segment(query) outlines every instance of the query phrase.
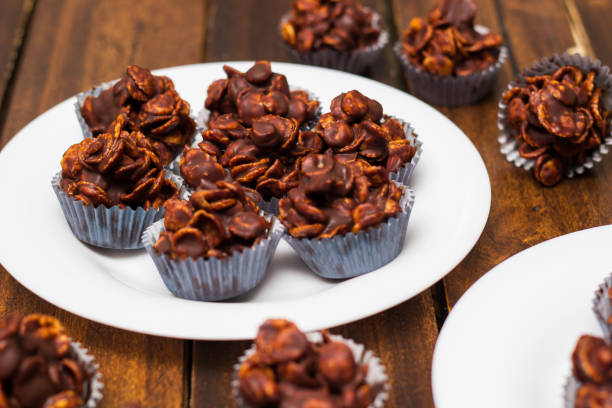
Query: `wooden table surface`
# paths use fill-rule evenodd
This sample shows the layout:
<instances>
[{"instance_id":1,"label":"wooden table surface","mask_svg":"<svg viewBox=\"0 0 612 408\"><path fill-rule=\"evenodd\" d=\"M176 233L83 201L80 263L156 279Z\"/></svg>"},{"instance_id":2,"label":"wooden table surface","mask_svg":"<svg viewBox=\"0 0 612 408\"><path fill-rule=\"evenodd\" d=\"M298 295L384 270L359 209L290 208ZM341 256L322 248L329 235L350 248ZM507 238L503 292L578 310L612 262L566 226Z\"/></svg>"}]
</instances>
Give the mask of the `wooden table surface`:
<instances>
[{"instance_id":1,"label":"wooden table surface","mask_svg":"<svg viewBox=\"0 0 612 408\"><path fill-rule=\"evenodd\" d=\"M430 377L432 355L437 335L450 309L473 282L504 259L539 242L567 233L612 222L612 158L607 158L584 176L566 181L553 188L542 188L529 173L513 168L498 151L496 119L497 101L507 82L535 59L569 50L597 57L608 65L612 64L612 47L608 25L612 18L612 3L607 0L475 0L478 7L477 22L503 34L511 56L504 66L492 95L478 104L466 107L438 108L466 133L483 157L491 180L492 204L487 226L474 248L450 274L427 291L381 314L331 330L364 344L380 356L387 367L391 383L389 407L433 407ZM0 0L0 149L29 121L59 102L98 83L121 76L127 64L138 64L152 69L208 61L269 59L273 61L288 61L276 29L280 15L289 8L290 0L177 0L170 2L151 0ZM0 267L0 316L11 310L49 313L64 321L71 336L82 341L98 359L105 384L102 408L114 408L138 401L142 407L235 407L229 387L232 366L249 342L222 342L184 341L137 334L94 323L57 308L22 287ZM427 14L437 0L368 0L363 2L381 13L390 31L391 44L397 39L412 17ZM367 76L409 92L410 88L390 47ZM14 194L3 191L3 200Z\"/></svg>"}]
</instances>

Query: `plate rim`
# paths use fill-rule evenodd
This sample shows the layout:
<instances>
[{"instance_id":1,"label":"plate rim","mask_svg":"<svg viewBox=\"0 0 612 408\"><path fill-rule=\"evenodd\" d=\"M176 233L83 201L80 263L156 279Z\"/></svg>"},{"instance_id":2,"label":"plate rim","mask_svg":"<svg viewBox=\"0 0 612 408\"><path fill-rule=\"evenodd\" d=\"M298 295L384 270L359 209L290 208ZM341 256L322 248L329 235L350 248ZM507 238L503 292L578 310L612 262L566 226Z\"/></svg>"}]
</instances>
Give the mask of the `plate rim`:
<instances>
[{"instance_id":1,"label":"plate rim","mask_svg":"<svg viewBox=\"0 0 612 408\"><path fill-rule=\"evenodd\" d=\"M608 224L586 228L557 236L538 243L515 253L511 255L493 267L478 279L462 294L453 307L446 319L438 335L434 349L432 360L430 381L431 381L433 401L436 407L440 406L440 391L435 391L441 389L439 382L442 381L439 373L443 371L441 360L442 347L447 347L446 343L451 342L448 327L446 323L451 319L453 314L464 313L463 310L471 299L472 293L480 291L482 286L487 285L490 280L497 279L497 276L511 273L511 270L506 265L525 257L529 257L532 253L551 246L557 245L558 242L574 239L582 235L598 234L607 232L612 234L612 224ZM561 395L563 389L559 388L559 394ZM603 283L605 276L600 279ZM593 286L593 292L597 289ZM587 307L592 306L588 303Z\"/></svg>"},{"instance_id":2,"label":"plate rim","mask_svg":"<svg viewBox=\"0 0 612 408\"><path fill-rule=\"evenodd\" d=\"M463 136L464 141L478 160L473 164L480 167L483 183L480 187L484 188L479 200L481 206L478 219L474 229L478 232L463 242L456 254L447 263L452 266L439 273L428 282L411 288L411 295L396 295L392 301L384 302L385 306L370 308L368 312L354 313L349 317L332 317L325 319L324 325L320 325L316 328L332 327L356 321L380 313L414 297L426 290L447 275L470 253L481 237L490 215L491 201L491 185L488 171L480 153L470 138L453 122L429 104L401 90L369 78L330 69L299 64L271 61L272 65L280 67L279 72L286 66L290 66L294 69L303 69L326 72L335 75L339 75L353 77L365 82L370 86L375 86L384 90L399 93L426 109L431 109L446 120L447 124L452 127ZM22 281L21 276L17 277L10 271L16 268L4 253L0 250L0 262L11 276L31 292L59 308L89 320L125 330L157 336L185 339L212 340L235 340L252 339L255 333L247 336L227 334L220 335L208 333L195 337L191 335L187 336L177 333L162 332L158 330L148 330L107 321L116 319L101 319L93 317L89 314L77 312L60 301L48 295L43 296ZM64 104L73 104L77 95L73 95L38 115L15 134L3 148L0 152L0 162L9 156L21 134L38 121L44 120L56 110L62 108ZM151 71L172 76L174 70L180 70L186 68L196 69L200 67L212 66L253 64L253 61L215 61L160 68ZM275 304L292 303L284 301L258 301L257 304ZM417 206L419 201L417 192Z\"/></svg>"}]
</instances>

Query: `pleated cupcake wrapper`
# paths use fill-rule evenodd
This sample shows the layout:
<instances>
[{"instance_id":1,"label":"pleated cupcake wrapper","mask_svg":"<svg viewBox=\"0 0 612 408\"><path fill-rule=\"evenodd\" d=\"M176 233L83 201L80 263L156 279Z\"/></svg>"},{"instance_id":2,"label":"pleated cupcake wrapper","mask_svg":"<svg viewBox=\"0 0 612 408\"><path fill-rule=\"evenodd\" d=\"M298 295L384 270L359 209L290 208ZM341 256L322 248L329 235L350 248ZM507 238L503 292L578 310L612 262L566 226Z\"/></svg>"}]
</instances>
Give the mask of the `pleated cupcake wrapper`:
<instances>
[{"instance_id":1,"label":"pleated cupcake wrapper","mask_svg":"<svg viewBox=\"0 0 612 408\"><path fill-rule=\"evenodd\" d=\"M339 335L329 334L331 340L346 344L351 350L358 366L368 365L368 372L365 379L366 383L370 385L375 394L374 400L367 408L383 408L388 399L388 395L390 388L385 367L382 363L379 358L374 355L372 351L366 349L364 345L357 343L351 339L347 339ZM243 399L239 389L239 381L238 374L240 367L256 350L254 343L250 348L245 351L238 359L238 363L234 365L234 370L231 385L232 389L232 393L238 404L238 408L253 408ZM316 343L323 343L323 335L319 332L305 333L309 341Z\"/></svg>"},{"instance_id":2,"label":"pleated cupcake wrapper","mask_svg":"<svg viewBox=\"0 0 612 408\"><path fill-rule=\"evenodd\" d=\"M482 99L490 93L495 84L496 78L501 68L508 56L508 49L504 46L500 47L498 58L496 63L479 72L464 76L441 76L426 71L420 67L413 64L403 51L401 38L394 44L394 50L412 83L414 94L429 103L441 106L455 106L472 104ZM481 34L489 33L489 29L478 24L475 28Z\"/></svg>"},{"instance_id":3,"label":"pleated cupcake wrapper","mask_svg":"<svg viewBox=\"0 0 612 408\"><path fill-rule=\"evenodd\" d=\"M58 199L65 217L74 235L82 241L95 246L112 249L138 249L143 248L141 237L144 230L150 225L164 216L165 210L162 206L158 209L150 208L146 210L141 207L135 209L128 207L121 209L117 205L109 208L102 205L95 207L91 204L86 205L80 200L75 199L63 191L60 186L61 171L52 178L52 187ZM167 173L167 177L174 181L181 190L182 179L174 175Z\"/></svg>"},{"instance_id":4,"label":"pleated cupcake wrapper","mask_svg":"<svg viewBox=\"0 0 612 408\"><path fill-rule=\"evenodd\" d=\"M419 161L422 154L423 147L423 142L417 138L414 132L414 129L411 124L401 119L395 117L391 117L401 123L406 137L410 142L411 146L416 147L416 151L411 161L389 174L389 178L402 184L408 186L411 177L415 168Z\"/></svg>"},{"instance_id":5,"label":"pleated cupcake wrapper","mask_svg":"<svg viewBox=\"0 0 612 408\"><path fill-rule=\"evenodd\" d=\"M402 209L400 213L376 227L372 227L354 234L350 233L325 239L309 238L295 238L287 233L283 237L293 248L300 257L313 272L322 277L332 279L343 279L358 276L372 271L392 261L399 253L403 247L408 223L415 197L413 190L404 186L404 192L399 203Z\"/></svg>"},{"instance_id":6,"label":"pleated cupcake wrapper","mask_svg":"<svg viewBox=\"0 0 612 408\"><path fill-rule=\"evenodd\" d=\"M269 214L271 214L277 216L279 215L279 211L278 206L279 198L275 197L273 197L269 200L265 200L259 203L259 205L260 209Z\"/></svg>"},{"instance_id":7,"label":"pleated cupcake wrapper","mask_svg":"<svg viewBox=\"0 0 612 408\"><path fill-rule=\"evenodd\" d=\"M112 88L118 80L112 80L114 81L105 82L89 90L80 93L76 95L75 111L79 124L81 128L84 139L93 137L91 130L81 113L81 108L82 108L87 97L92 96L97 99L101 92L106 90Z\"/></svg>"},{"instance_id":8,"label":"pleated cupcake wrapper","mask_svg":"<svg viewBox=\"0 0 612 408\"><path fill-rule=\"evenodd\" d=\"M174 260L165 254L159 255L154 251L153 247L164 228L164 220L157 221L144 232L142 240L147 251L151 257L167 288L177 297L193 300L204 301L217 301L232 298L246 293L258 285L263 278L280 239L284 232L284 228L274 217L267 238L251 248L246 248L242 252L234 251L233 255L227 258L219 259L217 257L180 260Z\"/></svg>"},{"instance_id":9,"label":"pleated cupcake wrapper","mask_svg":"<svg viewBox=\"0 0 612 408\"><path fill-rule=\"evenodd\" d=\"M594 82L605 91L603 102L607 109L612 108L612 77L609 67L605 66L598 60L592 60L588 57L583 57L577 54L572 55L565 53L560 56L556 54L551 57L546 57L534 62L530 67L525 69L522 75L508 85L508 90L525 83L524 76L547 75L554 73L558 68L568 65L577 67L586 73L592 70L598 71ZM519 143L513 135L514 131L508 123L508 107L501 97L498 107L498 120L500 151L506 157L507 161L513 163L516 167L520 167L527 171L531 170L535 166L536 159L525 159L519 153ZM585 155L584 163L578 163L566 170L565 175L569 178L583 174L585 169L589 169L602 160L602 156L609 152L609 147L612 143L612 125L603 143Z\"/></svg>"},{"instance_id":10,"label":"pleated cupcake wrapper","mask_svg":"<svg viewBox=\"0 0 612 408\"><path fill-rule=\"evenodd\" d=\"M605 277L603 284L602 282L595 292L594 296L592 309L603 331L605 340L610 344L612 344L612 324L608 323L608 319L612 314L612 306L609 295L609 291L612 286L612 275Z\"/></svg>"},{"instance_id":11,"label":"pleated cupcake wrapper","mask_svg":"<svg viewBox=\"0 0 612 408\"><path fill-rule=\"evenodd\" d=\"M581 382L576 378L572 375L569 375L564 385L563 390L563 399L565 408L575 408L575 400L578 389L582 386Z\"/></svg>"},{"instance_id":12,"label":"pleated cupcake wrapper","mask_svg":"<svg viewBox=\"0 0 612 408\"><path fill-rule=\"evenodd\" d=\"M99 371L98 364L95 362L94 357L88 354L88 350L81 345L81 344L70 339L70 344L71 350L85 372L88 379L88 381L84 383L84 394L87 398L83 408L95 408L100 402L103 396L102 394L103 384L101 380L102 377Z\"/></svg>"},{"instance_id":13,"label":"pleated cupcake wrapper","mask_svg":"<svg viewBox=\"0 0 612 408\"><path fill-rule=\"evenodd\" d=\"M324 49L307 52L302 52L293 47L281 38L281 41L293 61L298 63L335 69L352 73L359 74L363 73L366 69L374 64L389 41L389 36L388 31L384 29L380 15L374 11L372 23L373 27L380 29L380 34L376 43L370 46L352 50L344 51L338 51L331 49ZM282 24L290 19L292 13L288 12L282 16L279 26L279 33L282 29Z\"/></svg>"}]
</instances>

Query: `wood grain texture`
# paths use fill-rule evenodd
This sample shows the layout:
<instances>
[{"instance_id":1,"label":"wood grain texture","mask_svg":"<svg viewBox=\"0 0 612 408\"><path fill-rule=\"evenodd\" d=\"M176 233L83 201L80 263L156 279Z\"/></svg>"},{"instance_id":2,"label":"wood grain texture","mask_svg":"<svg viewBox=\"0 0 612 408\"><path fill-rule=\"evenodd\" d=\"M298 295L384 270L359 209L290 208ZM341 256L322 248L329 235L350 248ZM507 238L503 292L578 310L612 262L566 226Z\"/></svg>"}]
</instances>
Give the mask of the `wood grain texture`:
<instances>
[{"instance_id":1,"label":"wood grain texture","mask_svg":"<svg viewBox=\"0 0 612 408\"><path fill-rule=\"evenodd\" d=\"M152 68L200 62L203 48L205 3L200 0L184 0L173 2L171 8L164 2L149 0L137 2L113 1L41 0L36 7L16 75L4 126L0 140L2 146L20 129L40 113L73 94L104 81L119 77L128 64L135 63ZM184 341L140 335L91 322L56 308L23 288L2 268L0 274L0 316L9 310L47 313L58 317L64 322L70 335L88 347L101 366L105 396L100 408L120 408L125 402L140 402L143 407L180 407L185 405ZM50 268L49 273L59 273Z\"/></svg>"},{"instance_id":2,"label":"wood grain texture","mask_svg":"<svg viewBox=\"0 0 612 408\"><path fill-rule=\"evenodd\" d=\"M578 18L581 20L582 24L585 28L587 38L593 50L593 55L601 60L605 64L609 66L612 64L612 45L609 34L610 30L610 23L612 20L612 2L605 0L564 0L574 4L578 10L579 14Z\"/></svg>"},{"instance_id":3,"label":"wood grain texture","mask_svg":"<svg viewBox=\"0 0 612 408\"><path fill-rule=\"evenodd\" d=\"M434 305L431 295L429 291L388 311L361 321L331 329L332 333L338 333L364 344L379 356L388 369L392 387L389 403L385 406L391 408L412 406L417 407L433 406L430 383L430 367L437 331ZM230 0L211 3L209 18L205 60L242 60L269 59L288 62L288 56L284 50L276 27L282 14L289 9L290 1L282 0L266 0L266 13L256 13L262 3L255 0ZM229 386L233 366L242 352L249 346L250 342L194 342L191 396L191 406L195 408L206 407L235 407ZM405 83L398 62L389 46L383 56L367 75L375 79L402 89ZM387 1L368 0L362 3L380 12L389 27L393 29L392 11ZM228 29L232 21L241 21L240 29ZM391 39L396 38L396 32L391 32Z\"/></svg>"},{"instance_id":4,"label":"wood grain texture","mask_svg":"<svg viewBox=\"0 0 612 408\"><path fill-rule=\"evenodd\" d=\"M498 196L503 196L504 186L494 181L500 177L499 171L514 170L510 168L505 168L506 163L497 146L497 128L496 123L497 101L506 84L513 76L510 62L503 66L493 92L485 99L474 105L454 108L436 107L462 129L474 144L483 158L492 184L492 197L491 211L485 231L474 248L466 258L444 281L445 296L438 296L437 300L441 303L448 298L448 307L453 304L462 293L479 277L500 260L513 253L517 248L509 248L507 253L502 252L506 247L497 244L494 238L487 233L491 226L491 221L506 209L499 206ZM401 32L408 26L410 20L416 16L424 16L437 4L435 0L415 2L407 0L393 0L397 30ZM489 27L493 31L501 33L503 29L500 23L499 11L493 0L477 0L477 8L476 23Z\"/></svg>"},{"instance_id":5,"label":"wood grain texture","mask_svg":"<svg viewBox=\"0 0 612 408\"><path fill-rule=\"evenodd\" d=\"M394 308L361 321L330 329L365 345L381 357L388 370L392 388L388 407L433 407L430 382L431 359L437 334L436 311L451 306L484 273L511 255L540 242L570 232L612 222L612 208L608 192L612 177L612 160L608 157L585 176L565 181L553 188L544 188L527 172L513 167L499 152L496 121L497 102L508 81L535 59L573 48L590 49L605 63L612 64L612 49L607 36L612 4L604 0L541 0L535 3L522 0L475 0L478 10L476 21L504 35L512 56L501 72L491 96L473 106L439 109L465 132L483 157L491 181L492 203L488 224L475 247L434 292L430 290ZM81 90L120 76L125 66L134 63L153 68L206 61L268 59L288 62L277 28L280 17L290 6L291 0L179 0L169 3L152 0L129 2L122 0L38 0L13 78L0 123L0 149L24 125L45 110ZM143 407L235 407L230 388L233 365L250 342L186 342L134 334L91 322L56 308L25 289L0 267L0 316L11 310L49 313L63 320L71 336L83 342L101 364L105 385L105 399L101 408L116 408L127 402L140 402ZM390 29L391 46L414 16L425 16L438 0L363 0L365 4L380 12ZM7 61L15 58L11 55L26 0L0 0L0 101L4 92ZM410 89L390 46L367 75L402 90ZM567 6L574 4L578 16Z\"/></svg>"},{"instance_id":6,"label":"wood grain texture","mask_svg":"<svg viewBox=\"0 0 612 408\"><path fill-rule=\"evenodd\" d=\"M3 0L0 4L0 112L2 109L2 101L9 82L13 72L17 55L25 33L26 24L28 15L31 11L33 4L33 0Z\"/></svg>"},{"instance_id":7,"label":"wood grain texture","mask_svg":"<svg viewBox=\"0 0 612 408\"><path fill-rule=\"evenodd\" d=\"M612 206L604 193L609 182L612 166L611 160L605 160L584 176L564 181L552 188L545 188L536 181L529 172L516 168L499 153L496 122L496 102L509 79L513 77L506 66L501 76L502 85L497 87L494 98L473 107L464 107L450 110L448 114L466 133L475 144L484 159L490 177L492 189L492 204L488 222L478 243L466 258L445 280L450 302L452 306L474 281L503 260L520 251L543 241L568 233L586 228L607 224L612 221ZM555 0L545 0L538 2L537 8L533 3L505 0L499 2L499 14L504 23L507 35L506 41L512 48L515 66L522 68L538 58L561 52L575 45L568 28L570 23L564 5ZM547 24L536 24L545 14Z\"/></svg>"}]
</instances>

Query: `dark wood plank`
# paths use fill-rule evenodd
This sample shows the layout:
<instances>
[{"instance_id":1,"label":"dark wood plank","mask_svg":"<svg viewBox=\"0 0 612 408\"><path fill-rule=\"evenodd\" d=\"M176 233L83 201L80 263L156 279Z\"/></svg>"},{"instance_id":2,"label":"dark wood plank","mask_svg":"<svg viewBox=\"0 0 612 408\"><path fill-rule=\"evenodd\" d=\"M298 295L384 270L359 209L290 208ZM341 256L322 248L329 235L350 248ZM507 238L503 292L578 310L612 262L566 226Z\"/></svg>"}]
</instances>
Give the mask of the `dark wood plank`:
<instances>
[{"instance_id":1,"label":"dark wood plank","mask_svg":"<svg viewBox=\"0 0 612 408\"><path fill-rule=\"evenodd\" d=\"M392 408L409 406L424 407L433 406L430 384L430 365L437 332L434 303L431 294L427 292L386 312L358 322L332 329L332 332L344 335L364 344L382 358L389 371L392 388L389 404L385 405ZM266 13L258 13L261 3L255 0L225 0L211 3L208 37L205 60L221 60L268 59L287 62L288 58L283 48L277 28L280 17L289 7L290 2L286 0L266 0ZM229 385L233 366L240 354L249 346L249 342L194 342L192 382L192 408L214 406L232 407L236 404L231 397ZM380 60L368 75L379 81L401 88L405 83L398 63L389 46ZM368 0L363 3L380 12L389 27L393 29L392 10L386 0ZM226 27L236 21L241 22L239 31L227 30ZM391 32L392 41L396 38L396 32Z\"/></svg>"},{"instance_id":2,"label":"dark wood plank","mask_svg":"<svg viewBox=\"0 0 612 408\"><path fill-rule=\"evenodd\" d=\"M71 95L98 83L120 76L128 63L135 63L154 68L197 62L201 60L203 47L205 2L201 0L180 0L169 4L152 0L129 2L120 0L88 2L77 0L40 0L35 10L16 76L4 127L0 139L3 145L21 128L37 115ZM126 402L140 402L143 407L184 407L188 390L184 375L184 341L141 335L93 323L56 308L26 290L3 269L0 272L0 314L10 310L18 310L24 313L36 311L55 315L65 322L71 336L83 342L98 359L104 379L104 400L100 407L119 408Z\"/></svg>"},{"instance_id":3,"label":"dark wood plank","mask_svg":"<svg viewBox=\"0 0 612 408\"><path fill-rule=\"evenodd\" d=\"M565 0L566 6L573 21L573 25L577 27L578 34L583 31L585 39L590 43L593 55L601 60L604 64L608 65L612 64L612 45L609 40L609 34L610 21L612 21L612 3L604 0Z\"/></svg>"},{"instance_id":4,"label":"dark wood plank","mask_svg":"<svg viewBox=\"0 0 612 408\"><path fill-rule=\"evenodd\" d=\"M530 173L515 168L498 152L495 99L488 102L488 108L482 107L480 120L473 122L461 118L474 112L468 107L457 109L454 119L475 143L486 163L492 186L492 205L488 223L482 236L475 248L468 256L445 280L450 304L454 304L471 284L491 268L515 253L548 239L574 231L609 223L612 216L612 206L605 192L612 165L607 159L584 176L565 181L552 188L545 188L535 181ZM512 48L515 66L522 68L536 59L569 49L588 49L588 43L577 43L569 28L571 23L563 2L555 0L545 0L538 2L538 8L524 2L505 0L499 2L501 16L505 25L508 42ZM545 18L547 24L537 24ZM503 84L509 79L502 75ZM495 95L500 95L502 86Z\"/></svg>"},{"instance_id":5,"label":"dark wood plank","mask_svg":"<svg viewBox=\"0 0 612 408\"><path fill-rule=\"evenodd\" d=\"M33 4L33 0L5 0L0 3L0 111L2 108L2 101L9 81L12 75L18 50L22 42L24 36L27 17L31 11Z\"/></svg>"},{"instance_id":6,"label":"dark wood plank","mask_svg":"<svg viewBox=\"0 0 612 408\"><path fill-rule=\"evenodd\" d=\"M139 64L153 69L169 66L200 62L203 50L205 1L201 0L182 0L173 2L171 7L152 0L130 3L119 0L90 2L51 0L41 0L36 8L31 33L24 50L22 68L18 74L5 126L0 135L1 146L20 129L39 114L66 98L98 83L119 77L127 64Z\"/></svg>"},{"instance_id":7,"label":"dark wood plank","mask_svg":"<svg viewBox=\"0 0 612 408\"><path fill-rule=\"evenodd\" d=\"M508 81L513 75L510 63L506 63L502 69L495 87L490 95L482 101L472 106L454 108L436 107L444 114L461 128L475 145L485 161L491 180L494 180L493 163L503 158L498 153L496 142L496 134L497 130L495 120L497 99ZM415 2L408 0L393 0L395 23L400 36L408 25L410 20L417 16L425 16L438 3L433 0ZM489 27L493 31L501 33L503 30L499 19L498 10L493 0L476 0L477 10L476 23ZM466 270L463 266L465 260L449 277L456 275L462 276L466 274L473 273L466 278L465 286L459 295L472 283L470 279L474 276L479 276L488 270L489 265L478 266L478 272ZM449 279L445 279L443 284L437 286L439 293L436 299L441 303L446 303ZM497 210L497 199L494 191L490 218L490 221ZM479 248L486 237L484 233L471 254L478 254L482 252ZM449 307L448 303L438 307ZM445 314L449 310L442 310L441 314ZM450 282L451 287L454 282Z\"/></svg>"}]
</instances>

